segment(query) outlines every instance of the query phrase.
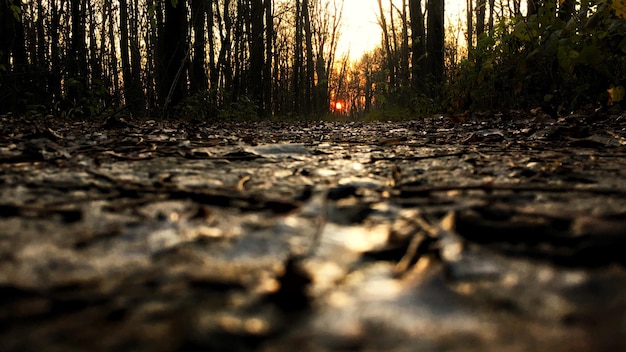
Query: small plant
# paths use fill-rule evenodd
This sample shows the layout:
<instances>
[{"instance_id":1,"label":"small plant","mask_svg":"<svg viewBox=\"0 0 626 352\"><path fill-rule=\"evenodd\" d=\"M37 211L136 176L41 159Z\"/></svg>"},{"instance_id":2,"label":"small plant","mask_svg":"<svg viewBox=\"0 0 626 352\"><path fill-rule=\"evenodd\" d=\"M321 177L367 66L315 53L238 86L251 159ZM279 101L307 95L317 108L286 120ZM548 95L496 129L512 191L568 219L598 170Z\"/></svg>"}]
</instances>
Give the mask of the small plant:
<instances>
[{"instance_id":1,"label":"small plant","mask_svg":"<svg viewBox=\"0 0 626 352\"><path fill-rule=\"evenodd\" d=\"M474 109L540 106L548 105L562 112L588 106L619 104L624 98L623 92L626 81L626 10L618 1L599 0L592 8L580 10L567 20L560 19L553 8L545 6L531 16L518 16L508 19L501 19L491 34L480 37L468 60L462 61L449 84L448 105L458 109L468 101Z\"/></svg>"}]
</instances>

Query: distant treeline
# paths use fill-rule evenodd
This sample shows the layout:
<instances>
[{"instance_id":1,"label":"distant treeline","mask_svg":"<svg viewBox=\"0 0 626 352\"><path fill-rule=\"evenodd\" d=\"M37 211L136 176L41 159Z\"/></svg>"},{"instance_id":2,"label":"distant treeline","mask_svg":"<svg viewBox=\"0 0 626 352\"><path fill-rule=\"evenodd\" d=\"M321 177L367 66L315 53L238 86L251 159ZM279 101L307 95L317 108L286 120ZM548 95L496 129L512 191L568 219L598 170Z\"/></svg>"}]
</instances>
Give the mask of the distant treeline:
<instances>
[{"instance_id":1,"label":"distant treeline","mask_svg":"<svg viewBox=\"0 0 626 352\"><path fill-rule=\"evenodd\" d=\"M480 109L547 106L557 113L585 105L618 104L623 99L626 76L626 22L626 8L617 0L467 0L467 15L460 29L444 23L445 0L377 0L382 37L380 47L355 61L336 57L344 1L340 0L7 0L0 2L0 113L47 114L63 117L84 117L120 114L139 117L156 115L202 119L250 117L324 115L341 106L341 112L356 115L393 108L409 114Z\"/></svg>"}]
</instances>

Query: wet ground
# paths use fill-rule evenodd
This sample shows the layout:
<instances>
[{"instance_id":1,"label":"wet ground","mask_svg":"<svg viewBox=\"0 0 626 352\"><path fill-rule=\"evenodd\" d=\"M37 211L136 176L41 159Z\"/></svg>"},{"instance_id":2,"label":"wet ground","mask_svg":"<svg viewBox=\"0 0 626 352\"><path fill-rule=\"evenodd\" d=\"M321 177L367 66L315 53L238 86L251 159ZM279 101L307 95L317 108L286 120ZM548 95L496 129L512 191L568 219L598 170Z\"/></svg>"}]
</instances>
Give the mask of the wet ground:
<instances>
[{"instance_id":1,"label":"wet ground","mask_svg":"<svg viewBox=\"0 0 626 352\"><path fill-rule=\"evenodd\" d=\"M571 115L557 120L545 116L513 112L473 118L437 117L401 122L312 122L176 123L155 121L57 122L43 119L27 121L4 116L0 123L0 351L505 351L626 351L626 116Z\"/></svg>"}]
</instances>

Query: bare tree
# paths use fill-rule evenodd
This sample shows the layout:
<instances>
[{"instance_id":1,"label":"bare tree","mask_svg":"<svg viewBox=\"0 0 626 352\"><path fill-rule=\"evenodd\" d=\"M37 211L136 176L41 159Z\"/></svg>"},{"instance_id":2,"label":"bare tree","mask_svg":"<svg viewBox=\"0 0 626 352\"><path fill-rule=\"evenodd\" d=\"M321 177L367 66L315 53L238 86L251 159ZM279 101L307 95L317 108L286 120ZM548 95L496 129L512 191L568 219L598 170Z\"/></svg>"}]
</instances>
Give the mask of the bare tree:
<instances>
[{"instance_id":1,"label":"bare tree","mask_svg":"<svg viewBox=\"0 0 626 352\"><path fill-rule=\"evenodd\" d=\"M411 72L412 80L412 86L416 89L423 84L424 76L424 60L426 52L425 39L425 27L424 14L422 11L422 4L421 0L409 0L409 9L411 24L411 49L412 53L411 60L412 74Z\"/></svg>"},{"instance_id":2,"label":"bare tree","mask_svg":"<svg viewBox=\"0 0 626 352\"><path fill-rule=\"evenodd\" d=\"M136 116L142 115L144 111L144 102L143 89L141 84L140 75L141 66L140 63L140 56L138 47L137 30L134 24L129 27L129 17L128 10L129 6L126 0L119 0L120 8L120 54L122 65L122 74L124 82L125 103L131 113ZM134 28L134 33L132 37L129 34L129 28Z\"/></svg>"},{"instance_id":3,"label":"bare tree","mask_svg":"<svg viewBox=\"0 0 626 352\"><path fill-rule=\"evenodd\" d=\"M311 25L310 4L309 0L302 0L302 14L304 27L305 45L306 69L304 77L305 93L306 113L309 114L313 112L313 92L315 75L313 47L313 41Z\"/></svg>"},{"instance_id":4,"label":"bare tree","mask_svg":"<svg viewBox=\"0 0 626 352\"><path fill-rule=\"evenodd\" d=\"M394 7L400 16L402 27L400 53L399 74L402 85L407 86L410 81L410 76L409 59L410 55L409 40L408 21L407 6L407 0L402 0L401 9L398 9L394 4Z\"/></svg>"},{"instance_id":5,"label":"bare tree","mask_svg":"<svg viewBox=\"0 0 626 352\"><path fill-rule=\"evenodd\" d=\"M81 99L87 91L88 83L88 74L87 51L86 44L85 13L86 0L70 0L71 37L69 51L66 53L67 57L67 69L68 79L64 80L65 84L66 97L69 103L76 107L81 103ZM82 108L74 111L78 114L84 113Z\"/></svg>"},{"instance_id":6,"label":"bare tree","mask_svg":"<svg viewBox=\"0 0 626 352\"><path fill-rule=\"evenodd\" d=\"M265 39L264 43L265 47L265 62L263 68L263 95L264 115L268 115L272 113L272 67L273 51L274 33L272 0L264 0L265 22Z\"/></svg>"},{"instance_id":7,"label":"bare tree","mask_svg":"<svg viewBox=\"0 0 626 352\"><path fill-rule=\"evenodd\" d=\"M303 68L303 29L302 2L299 0L295 0L295 30L294 55L292 72L293 89L293 108L295 113L298 114L301 112L301 103L302 95L301 91L303 76L302 72Z\"/></svg>"},{"instance_id":8,"label":"bare tree","mask_svg":"<svg viewBox=\"0 0 626 352\"><path fill-rule=\"evenodd\" d=\"M466 37L468 49L468 57L470 57L472 53L473 45L474 32L473 19L473 0L466 0L466 26L467 24L466 33Z\"/></svg>"},{"instance_id":9,"label":"bare tree","mask_svg":"<svg viewBox=\"0 0 626 352\"><path fill-rule=\"evenodd\" d=\"M381 26L383 38L383 46L386 53L387 68L389 72L388 74L389 86L391 87L395 87L395 63L393 58L393 54L392 50L391 43L389 36L389 29L387 24L386 17L382 4L382 0L378 0L379 14L379 25Z\"/></svg>"},{"instance_id":10,"label":"bare tree","mask_svg":"<svg viewBox=\"0 0 626 352\"><path fill-rule=\"evenodd\" d=\"M164 108L177 105L181 102L185 95L186 79L184 72L187 45L186 44L186 5L184 0L171 1L167 0L164 5L164 20L162 33L159 37L158 64L158 95L160 102Z\"/></svg>"},{"instance_id":11,"label":"bare tree","mask_svg":"<svg viewBox=\"0 0 626 352\"><path fill-rule=\"evenodd\" d=\"M205 0L191 0L191 19L193 31L193 47L192 51L193 55L191 66L190 79L190 87L192 93L197 93L208 89L208 79L205 65L206 57L206 34L205 27L208 23L205 19L206 10L205 5L207 1Z\"/></svg>"},{"instance_id":12,"label":"bare tree","mask_svg":"<svg viewBox=\"0 0 626 352\"><path fill-rule=\"evenodd\" d=\"M428 13L427 22L427 38L426 42L428 75L432 77L434 83L438 83L442 82L444 75L444 0L428 0L427 9Z\"/></svg>"}]
</instances>

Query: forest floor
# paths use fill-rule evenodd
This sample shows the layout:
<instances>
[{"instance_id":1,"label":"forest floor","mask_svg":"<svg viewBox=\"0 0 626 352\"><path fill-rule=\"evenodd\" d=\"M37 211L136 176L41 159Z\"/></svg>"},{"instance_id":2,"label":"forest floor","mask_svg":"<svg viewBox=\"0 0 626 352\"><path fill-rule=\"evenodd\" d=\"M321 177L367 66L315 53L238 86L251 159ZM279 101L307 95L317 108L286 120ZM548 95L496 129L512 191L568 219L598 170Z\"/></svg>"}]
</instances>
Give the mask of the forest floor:
<instances>
[{"instance_id":1,"label":"forest floor","mask_svg":"<svg viewBox=\"0 0 626 352\"><path fill-rule=\"evenodd\" d=\"M437 117L400 122L305 122L179 123L156 121L59 122L2 117L0 124L0 350L5 351L565 351L626 351L626 115L575 114L556 120L546 116L511 112L472 119Z\"/></svg>"}]
</instances>

